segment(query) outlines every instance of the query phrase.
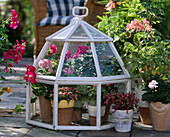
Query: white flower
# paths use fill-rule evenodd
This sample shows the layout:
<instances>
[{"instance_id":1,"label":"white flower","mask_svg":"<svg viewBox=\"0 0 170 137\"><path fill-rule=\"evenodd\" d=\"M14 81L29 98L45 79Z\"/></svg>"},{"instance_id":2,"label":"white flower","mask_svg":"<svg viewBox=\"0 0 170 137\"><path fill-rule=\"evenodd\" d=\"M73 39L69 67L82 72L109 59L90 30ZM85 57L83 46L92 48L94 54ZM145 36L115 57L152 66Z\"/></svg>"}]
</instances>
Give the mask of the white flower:
<instances>
[{"instance_id":1,"label":"white flower","mask_svg":"<svg viewBox=\"0 0 170 137\"><path fill-rule=\"evenodd\" d=\"M157 80L153 80L149 83L148 87L151 89L157 88L159 86L155 85L159 83L155 81Z\"/></svg>"}]
</instances>

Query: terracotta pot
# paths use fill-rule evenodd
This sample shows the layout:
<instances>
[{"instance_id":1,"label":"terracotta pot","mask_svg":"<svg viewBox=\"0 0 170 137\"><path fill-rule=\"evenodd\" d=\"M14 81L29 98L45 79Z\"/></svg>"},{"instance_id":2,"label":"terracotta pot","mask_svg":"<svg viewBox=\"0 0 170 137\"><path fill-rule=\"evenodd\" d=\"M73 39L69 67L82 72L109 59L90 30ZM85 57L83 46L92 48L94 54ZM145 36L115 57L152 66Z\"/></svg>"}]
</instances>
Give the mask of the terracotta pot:
<instances>
[{"instance_id":1,"label":"terracotta pot","mask_svg":"<svg viewBox=\"0 0 170 137\"><path fill-rule=\"evenodd\" d=\"M153 129L157 131L167 131L168 129L168 127L170 119L169 117L170 113L169 108L170 110L170 103L166 104L162 104L161 102L151 102L149 105L149 109L152 123Z\"/></svg>"},{"instance_id":2,"label":"terracotta pot","mask_svg":"<svg viewBox=\"0 0 170 137\"><path fill-rule=\"evenodd\" d=\"M92 126L96 126L96 116L89 116L90 124ZM104 116L101 116L101 126L103 124L104 120Z\"/></svg>"},{"instance_id":3,"label":"terracotta pot","mask_svg":"<svg viewBox=\"0 0 170 137\"><path fill-rule=\"evenodd\" d=\"M113 113L114 119L115 130L119 132L127 132L131 131L132 122L133 116L133 110L128 110L128 114L126 110L117 110Z\"/></svg>"},{"instance_id":4,"label":"terracotta pot","mask_svg":"<svg viewBox=\"0 0 170 137\"><path fill-rule=\"evenodd\" d=\"M107 105L106 106L106 110L104 116L104 121L108 121L108 119L110 111L110 104L109 104Z\"/></svg>"},{"instance_id":5,"label":"terracotta pot","mask_svg":"<svg viewBox=\"0 0 170 137\"><path fill-rule=\"evenodd\" d=\"M70 125L71 121L72 121L72 117L74 108L74 100L70 100L69 102L65 100L61 100L58 105L58 125Z\"/></svg>"},{"instance_id":6,"label":"terracotta pot","mask_svg":"<svg viewBox=\"0 0 170 137\"><path fill-rule=\"evenodd\" d=\"M77 122L81 121L82 117L82 108L78 108L80 109L74 109L73 112L72 120L73 122Z\"/></svg>"},{"instance_id":7,"label":"terracotta pot","mask_svg":"<svg viewBox=\"0 0 170 137\"><path fill-rule=\"evenodd\" d=\"M143 91L142 88L142 86L138 86L140 87L138 88L135 87L136 96L139 100L138 105L140 115L140 119L143 124L150 124L148 125L152 124L151 121L149 111L149 107L148 109L149 103L146 101L142 101L142 95L146 92L148 91Z\"/></svg>"},{"instance_id":8,"label":"terracotta pot","mask_svg":"<svg viewBox=\"0 0 170 137\"><path fill-rule=\"evenodd\" d=\"M151 125L152 124L151 121L149 110L149 108L143 107L139 107L140 118L142 123L145 124Z\"/></svg>"},{"instance_id":9,"label":"terracotta pot","mask_svg":"<svg viewBox=\"0 0 170 137\"><path fill-rule=\"evenodd\" d=\"M53 119L53 115L52 110L51 102L44 97L44 95L40 96L39 95L39 100L40 114L42 121L47 123L51 123Z\"/></svg>"},{"instance_id":10,"label":"terracotta pot","mask_svg":"<svg viewBox=\"0 0 170 137\"><path fill-rule=\"evenodd\" d=\"M96 122L97 112L97 106L92 106L88 105L88 109L89 115L90 125L92 126L96 126ZM106 106L101 106L101 126L103 124L105 111L106 110Z\"/></svg>"}]
</instances>

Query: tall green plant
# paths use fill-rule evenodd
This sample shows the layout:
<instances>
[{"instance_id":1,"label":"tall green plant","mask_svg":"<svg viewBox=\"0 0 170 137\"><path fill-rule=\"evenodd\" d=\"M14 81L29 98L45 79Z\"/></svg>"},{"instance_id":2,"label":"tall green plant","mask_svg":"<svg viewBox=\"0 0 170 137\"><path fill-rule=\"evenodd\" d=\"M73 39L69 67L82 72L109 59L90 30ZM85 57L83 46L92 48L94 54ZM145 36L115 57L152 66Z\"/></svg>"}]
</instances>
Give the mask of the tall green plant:
<instances>
[{"instance_id":1,"label":"tall green plant","mask_svg":"<svg viewBox=\"0 0 170 137\"><path fill-rule=\"evenodd\" d=\"M164 19L164 13L159 4L155 3L150 0L145 1L139 0L130 0L132 1L124 0L120 0L118 1L110 1L106 6L107 10L110 10L102 17L98 17L102 20L98 24L98 28L105 33L115 39L114 43L119 53L120 53L123 59L125 57L127 65L131 66L131 70L133 74L141 78L146 82L149 77L154 75L159 74L161 78L167 79L168 77L169 61L168 56L169 58L169 51L170 45L169 40L163 40L162 34L158 31L158 27Z\"/></svg>"}]
</instances>

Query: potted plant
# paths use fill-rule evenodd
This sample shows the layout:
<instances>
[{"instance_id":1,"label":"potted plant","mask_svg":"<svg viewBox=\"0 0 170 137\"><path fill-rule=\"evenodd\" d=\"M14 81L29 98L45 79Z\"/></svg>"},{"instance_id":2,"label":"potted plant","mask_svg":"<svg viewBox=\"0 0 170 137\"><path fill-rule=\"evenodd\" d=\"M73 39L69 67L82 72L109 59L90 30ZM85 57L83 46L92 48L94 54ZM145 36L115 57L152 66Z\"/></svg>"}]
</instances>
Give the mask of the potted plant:
<instances>
[{"instance_id":1,"label":"potted plant","mask_svg":"<svg viewBox=\"0 0 170 137\"><path fill-rule=\"evenodd\" d=\"M131 71L133 77L137 77L139 79L139 83L141 88L136 87L136 91L138 96L139 101L139 105L140 117L142 118L142 122L149 124L151 123L148 117L149 116L148 105L146 101L142 103L141 97L142 99L142 94L147 91L143 91L143 86L148 80L152 76L158 74L162 75L167 78L168 76L167 70L169 62L168 55L168 47L169 43L168 40L162 40L161 34L158 30L159 23L161 23L164 15L163 10L156 4L149 0L149 2L133 1L126 1L122 2L116 1L111 1L106 5L109 15L109 19L108 16L98 17L102 20L98 24L98 28L102 31L115 39L114 45L115 45L124 60L125 60L126 64ZM132 88L135 84L134 79L132 79ZM156 29L152 27L157 27ZM147 118L147 120L144 119Z\"/></svg>"},{"instance_id":2,"label":"potted plant","mask_svg":"<svg viewBox=\"0 0 170 137\"><path fill-rule=\"evenodd\" d=\"M67 87L62 87L64 86L60 87L59 86L58 93L58 124L61 125L70 125L72 120L73 115L74 105L75 100L79 99L78 98L78 90L77 92L76 88L65 86Z\"/></svg>"},{"instance_id":3,"label":"potted plant","mask_svg":"<svg viewBox=\"0 0 170 137\"><path fill-rule=\"evenodd\" d=\"M102 93L104 93L103 97L104 103L106 106L106 108L104 116L104 121L107 121L110 113L110 109L112 102L111 98L112 100L111 96L112 94L118 92L118 90L116 86L114 85L116 84L111 83L113 84L108 84L102 85Z\"/></svg>"},{"instance_id":4,"label":"potted plant","mask_svg":"<svg viewBox=\"0 0 170 137\"><path fill-rule=\"evenodd\" d=\"M88 110L90 123L91 126L96 126L96 122L97 110L97 104L96 106L97 102L97 89L96 85L91 85L87 87L87 91L88 97L87 101L88 103L88 108L87 106ZM106 92L105 90L101 90L102 94L101 92L102 96L101 101L101 124L103 124L105 111L106 109L106 107L104 103L105 102L105 98L103 97Z\"/></svg>"},{"instance_id":5,"label":"potted plant","mask_svg":"<svg viewBox=\"0 0 170 137\"><path fill-rule=\"evenodd\" d=\"M133 116L133 110L135 105L137 105L138 99L136 98L134 93L126 93L120 92L122 93L118 93L112 94L111 98L112 98L113 107L112 107L114 110L113 117L114 115L114 120L115 130L119 132L127 132L131 131L131 128Z\"/></svg>"},{"instance_id":6,"label":"potted plant","mask_svg":"<svg viewBox=\"0 0 170 137\"><path fill-rule=\"evenodd\" d=\"M32 84L32 91L34 95L33 95L31 99L31 103L36 103L34 102L38 99L37 98L39 99L39 104L40 112L41 120L44 122L51 123L53 119L53 116L51 104L51 98L52 100L51 95L53 90L53 86L51 85L41 83L35 82L37 83Z\"/></svg>"},{"instance_id":7,"label":"potted plant","mask_svg":"<svg viewBox=\"0 0 170 137\"><path fill-rule=\"evenodd\" d=\"M80 122L82 118L82 114L86 109L84 105L84 104L87 100L88 96L86 92L87 90L87 86L85 85L78 85L77 87L76 85L76 89L80 92L76 93L78 94L78 98L79 99L75 100L75 103L74 108L72 121L75 122Z\"/></svg>"},{"instance_id":8,"label":"potted plant","mask_svg":"<svg viewBox=\"0 0 170 137\"><path fill-rule=\"evenodd\" d=\"M145 86L145 89L147 92L143 94L142 99L142 100L150 102L149 103L149 110L152 123L153 129L159 131L164 131L168 130L168 126L170 121L169 119L170 111L169 112L170 106L170 85L169 81L166 81L162 79L159 75L154 75L156 76L151 77L148 81Z\"/></svg>"}]
</instances>

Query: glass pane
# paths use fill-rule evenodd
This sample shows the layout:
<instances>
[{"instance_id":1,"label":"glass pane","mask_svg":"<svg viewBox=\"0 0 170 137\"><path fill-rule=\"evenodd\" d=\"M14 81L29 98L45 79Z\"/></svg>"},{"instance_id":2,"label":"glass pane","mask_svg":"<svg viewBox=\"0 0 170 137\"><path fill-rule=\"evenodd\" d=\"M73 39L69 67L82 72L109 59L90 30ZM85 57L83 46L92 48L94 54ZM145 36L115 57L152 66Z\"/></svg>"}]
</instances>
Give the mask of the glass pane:
<instances>
[{"instance_id":1,"label":"glass pane","mask_svg":"<svg viewBox=\"0 0 170 137\"><path fill-rule=\"evenodd\" d=\"M104 37L100 34L94 30L87 26L86 26L89 31L94 39L104 39L106 37Z\"/></svg>"},{"instance_id":2,"label":"glass pane","mask_svg":"<svg viewBox=\"0 0 170 137\"><path fill-rule=\"evenodd\" d=\"M53 122L53 110L52 106L53 94L54 85L44 84L46 83L39 83L37 82L31 85L31 87L32 94L31 99L31 106L32 104L32 103L36 103L35 110L35 115L34 115L30 118L35 121L45 123L52 124Z\"/></svg>"},{"instance_id":3,"label":"glass pane","mask_svg":"<svg viewBox=\"0 0 170 137\"><path fill-rule=\"evenodd\" d=\"M52 39L65 39L67 35L68 34L69 34L74 26L72 26L70 27L58 34L53 37Z\"/></svg>"},{"instance_id":4,"label":"glass pane","mask_svg":"<svg viewBox=\"0 0 170 137\"><path fill-rule=\"evenodd\" d=\"M61 75L63 77L97 77L96 70L93 58L92 53L90 46L90 43L74 42L73 42L67 47L69 47L66 54L65 59L62 70Z\"/></svg>"},{"instance_id":5,"label":"glass pane","mask_svg":"<svg viewBox=\"0 0 170 137\"><path fill-rule=\"evenodd\" d=\"M95 46L98 57L99 63L100 68L102 76L109 76L122 75L124 74L119 64L119 63L116 58L108 43L95 43Z\"/></svg>"},{"instance_id":6,"label":"glass pane","mask_svg":"<svg viewBox=\"0 0 170 137\"><path fill-rule=\"evenodd\" d=\"M82 28L83 27L79 26L72 35L71 38L72 39L89 39L89 38L85 32Z\"/></svg>"},{"instance_id":7,"label":"glass pane","mask_svg":"<svg viewBox=\"0 0 170 137\"><path fill-rule=\"evenodd\" d=\"M59 58L60 60L61 53L64 43L62 42L53 42L49 47L44 57L44 58L41 59L38 65L37 74L42 75L44 75L55 76L56 74L59 63Z\"/></svg>"}]
</instances>

